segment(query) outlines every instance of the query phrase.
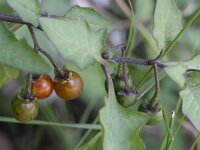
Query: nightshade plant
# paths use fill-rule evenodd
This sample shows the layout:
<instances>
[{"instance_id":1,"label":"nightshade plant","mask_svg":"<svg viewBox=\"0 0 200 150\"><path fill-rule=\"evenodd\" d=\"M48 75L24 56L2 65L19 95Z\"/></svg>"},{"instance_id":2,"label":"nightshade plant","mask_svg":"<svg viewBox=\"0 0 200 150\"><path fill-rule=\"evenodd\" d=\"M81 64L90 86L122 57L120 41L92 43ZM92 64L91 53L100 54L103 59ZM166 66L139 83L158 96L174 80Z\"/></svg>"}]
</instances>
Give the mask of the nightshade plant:
<instances>
[{"instance_id":1,"label":"nightshade plant","mask_svg":"<svg viewBox=\"0 0 200 150\"><path fill-rule=\"evenodd\" d=\"M38 78L43 74L48 73L53 70L55 77L54 78L54 88L56 92L61 98L71 100L77 98L80 94L84 86L88 86L86 82L82 81L81 75L71 70L69 66L73 64L78 68L80 73L95 64L100 65L105 76L106 80L105 88L107 92L104 99L105 105L100 110L97 118L93 124L65 124L36 120L29 123L31 124L61 126L85 129L90 129L81 140L77 146L69 149L86 150L94 150L98 149L111 150L140 150L145 149L145 144L139 134L140 129L145 125L156 125L164 122L166 128L166 132L159 149L171 149L178 131L186 116L197 130L200 131L200 119L198 115L200 112L199 102L200 104L200 54L196 54L191 60L172 62L166 57L180 38L200 15L200 9L197 9L182 27L182 14L178 9L174 0L157 0L154 13L153 36L150 40L155 40L157 45L148 44L157 52L152 59L136 58L131 55L131 52L134 47L135 29L137 23L131 1L128 1L130 13L126 14L130 21L130 27L127 42L122 44L115 45L111 48L107 48L106 43L106 38L113 30L117 30L116 26L108 19L92 8L81 7L77 5L73 6L62 16L58 16L54 14L49 14L48 11L40 12L40 3L35 1L27 0L7 0L8 5L17 13L14 15L0 13L0 41L1 45L0 54L0 72L4 69L5 74L0 73L0 85L1 86L18 77L19 70L27 73L26 85L22 89L19 97L28 103L39 103L33 93L31 86L34 78ZM159 101L159 97L161 89L160 82L167 74L180 88L180 97L171 116L168 116L164 105ZM43 32L49 40L68 63L60 67L49 53L40 46L40 41L36 34L38 32ZM19 40L14 36L13 32L5 22L11 22L13 26L18 24L17 30L26 26L32 40L29 44L23 40ZM135 79L134 72L130 73L131 66L146 66L150 69L135 83ZM19 105L12 106L15 118L20 121L26 122L35 118L39 109L27 119L26 117L21 119L16 117L18 115L25 116L16 111ZM1 117L0 121L9 122L16 122L13 118ZM67 81L71 82L73 90L70 89L62 90L63 86L68 86ZM198 134L191 148L193 149L198 141L200 134ZM150 86L145 84L150 76L153 80ZM179 112L183 112L182 119L177 117ZM92 130L97 130L93 136L89 136ZM152 95L151 98L145 96L149 91ZM52 64L53 69L49 65L45 58ZM111 69L113 64L116 68L116 70ZM53 86L50 90L49 94L50 96ZM154 89L153 94L150 88ZM173 125L178 122L178 126ZM179 108L182 103L182 109ZM97 88L92 90L98 90L98 86Z\"/></svg>"}]
</instances>

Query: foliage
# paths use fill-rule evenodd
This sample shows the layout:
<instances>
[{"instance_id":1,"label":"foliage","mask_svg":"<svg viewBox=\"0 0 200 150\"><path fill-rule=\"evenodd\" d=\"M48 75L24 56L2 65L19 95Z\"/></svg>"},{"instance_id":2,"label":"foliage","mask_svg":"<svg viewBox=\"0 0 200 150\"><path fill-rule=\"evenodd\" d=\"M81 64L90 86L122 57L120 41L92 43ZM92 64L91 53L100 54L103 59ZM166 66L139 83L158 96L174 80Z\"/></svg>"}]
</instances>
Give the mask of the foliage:
<instances>
[{"instance_id":1,"label":"foliage","mask_svg":"<svg viewBox=\"0 0 200 150\"><path fill-rule=\"evenodd\" d=\"M165 147L169 149L181 149L184 147L177 147L176 140L184 141L184 137L177 134L184 120L180 119L184 114L199 133L200 129L199 123L200 119L199 115L200 105L199 99L200 93L200 55L198 50L199 46L195 42L190 39L185 42L185 38L191 37L192 30L199 31L194 22L200 16L200 9L195 10L185 18L182 14L179 7L185 4L174 0L157 0L155 4L147 0L149 5L144 7L145 0L136 2L135 6L131 1L119 3L116 1L119 7L112 6L107 13L111 13L117 16L116 18L103 15L94 8L82 7L78 5L70 6L70 2L65 0L51 1L45 0L41 1L19 0L1 0L0 4L3 8L0 14L1 20L8 21L14 19L11 24L1 22L0 27L0 86L1 88L12 80L18 78L19 82L22 77L18 72L39 74L48 73L56 75L54 81L56 81L58 76L63 79L67 75L69 81L69 75L65 72L68 68L72 70L79 72L83 79L85 88L78 102L40 102L42 113L39 120L32 121L26 124L51 126L54 131L51 135L57 135L62 141L63 145L62 149L92 150L100 149L109 150L130 150L135 149L142 150L148 147L148 143L151 138L147 138L149 133L144 133L149 117L156 113L162 106L165 124L162 128L166 135L161 142L161 149ZM128 93L132 90L137 97L137 102L133 106L126 108L122 106L118 103L117 93L114 89L113 81L110 74L113 73L126 85L118 92L124 91ZM130 23L129 32L126 30L127 37L125 41L127 47L118 42L114 48L109 48L112 40L116 38L114 33L120 33L118 17L129 19ZM15 119L1 115L0 122L15 123L19 123ZM104 91L104 82L105 76L108 83L108 93ZM92 124L88 120L94 114L96 118ZM85 129L89 130L83 136L82 132L77 129ZM152 149L159 149L152 146L159 145L155 139L155 144L150 144ZM170 111L175 109L175 115L169 117ZM138 112L138 106L144 106L142 112ZM54 70L49 66L48 59L52 63ZM142 65L151 67L148 72ZM11 12L10 16L6 14L1 14L3 12ZM60 99L57 97L53 96L47 99ZM179 110L181 103L177 99L182 100L182 109ZM59 68L66 63L67 68ZM130 75L134 81L128 81ZM152 35L149 31L153 25ZM27 79L25 90L28 89ZM149 21L153 16L154 22ZM146 10L141 12L143 6ZM16 17L11 13L16 12ZM116 8L122 10L116 12ZM140 55L138 55L137 49L139 49ZM69 128L77 128L73 131ZM67 128L62 130L61 126ZM122 11L127 16L122 15ZM170 93L170 89L175 89ZM194 143L198 140L198 135ZM6 101L9 97L5 96ZM152 12L155 7L154 14ZM112 52L112 56L108 55ZM0 91L0 95L4 93ZM73 120L71 124L69 120ZM84 108L83 112L80 111Z\"/></svg>"}]
</instances>

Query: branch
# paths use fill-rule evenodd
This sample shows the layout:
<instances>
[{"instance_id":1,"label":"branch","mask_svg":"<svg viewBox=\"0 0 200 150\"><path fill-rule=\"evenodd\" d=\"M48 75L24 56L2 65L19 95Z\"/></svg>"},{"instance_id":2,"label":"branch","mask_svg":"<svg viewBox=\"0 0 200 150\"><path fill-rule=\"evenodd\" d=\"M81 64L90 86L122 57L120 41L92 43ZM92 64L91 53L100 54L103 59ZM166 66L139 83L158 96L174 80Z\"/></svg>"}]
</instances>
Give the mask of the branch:
<instances>
[{"instance_id":1,"label":"branch","mask_svg":"<svg viewBox=\"0 0 200 150\"><path fill-rule=\"evenodd\" d=\"M135 58L131 58L121 57L123 58L118 57L114 57L110 59L109 60L109 61L114 62L131 64L132 65L143 65L154 66L152 65L157 64L158 67L163 68L167 67L168 65L164 63L159 60L151 59L143 59Z\"/></svg>"},{"instance_id":2,"label":"branch","mask_svg":"<svg viewBox=\"0 0 200 150\"><path fill-rule=\"evenodd\" d=\"M34 45L34 49L37 51L41 52L42 54L46 56L53 66L54 68L55 74L60 73L58 74L62 74L62 72L55 62L51 56L52 55L49 55L46 51L41 48L39 44L33 29L31 26L28 26L28 28L30 32Z\"/></svg>"},{"instance_id":3,"label":"branch","mask_svg":"<svg viewBox=\"0 0 200 150\"><path fill-rule=\"evenodd\" d=\"M11 23L25 24L29 26L34 26L32 24L24 21L18 16L11 15L0 13L0 21L13 22ZM42 30L40 26L37 26L39 27L35 27L37 28L41 30Z\"/></svg>"}]
</instances>

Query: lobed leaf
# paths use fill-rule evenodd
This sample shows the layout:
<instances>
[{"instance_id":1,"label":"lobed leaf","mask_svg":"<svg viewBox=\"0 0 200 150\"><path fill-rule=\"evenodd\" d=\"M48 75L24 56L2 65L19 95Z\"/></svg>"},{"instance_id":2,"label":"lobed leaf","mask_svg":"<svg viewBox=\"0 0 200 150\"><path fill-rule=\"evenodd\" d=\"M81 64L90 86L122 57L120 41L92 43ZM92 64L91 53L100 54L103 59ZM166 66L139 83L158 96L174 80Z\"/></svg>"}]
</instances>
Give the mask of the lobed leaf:
<instances>
[{"instance_id":1,"label":"lobed leaf","mask_svg":"<svg viewBox=\"0 0 200 150\"><path fill-rule=\"evenodd\" d=\"M181 24L182 16L181 12L177 8L175 0L157 0L155 10L154 16L154 20L153 35L157 42L159 49L164 49L166 46L166 42L174 40L174 39L179 32L182 28L182 22Z\"/></svg>"},{"instance_id":2,"label":"lobed leaf","mask_svg":"<svg viewBox=\"0 0 200 150\"><path fill-rule=\"evenodd\" d=\"M18 41L10 32L6 30L4 26L0 24L0 46L1 44L0 53L0 62L7 65L17 68L21 70L30 72L39 73L43 73L48 72L50 71L50 67L42 57L38 54L31 48L28 45L25 41Z\"/></svg>"},{"instance_id":3,"label":"lobed leaf","mask_svg":"<svg viewBox=\"0 0 200 150\"><path fill-rule=\"evenodd\" d=\"M148 117L146 114L138 112L133 111L123 107L118 103L116 99L112 81L111 77L109 77L109 88L108 97L105 98L106 104L100 111L100 121L103 127L104 131L103 147L106 150L133 150L131 149L143 150L144 148L144 144L142 140L138 134L140 128L148 121Z\"/></svg>"},{"instance_id":4,"label":"lobed leaf","mask_svg":"<svg viewBox=\"0 0 200 150\"><path fill-rule=\"evenodd\" d=\"M38 21L39 11L38 4L37 0L7 0L7 2L10 6L11 7L17 12L22 19L23 21L33 24L36 28L38 25Z\"/></svg>"},{"instance_id":5,"label":"lobed leaf","mask_svg":"<svg viewBox=\"0 0 200 150\"><path fill-rule=\"evenodd\" d=\"M42 27L46 34L64 58L72 62L82 69L86 69L89 65L93 64L96 56L100 56L102 51L104 48L104 43L106 38L106 34L105 30L101 30L97 32L92 31L87 22L82 20L76 20L48 18L41 17L39 20Z\"/></svg>"},{"instance_id":6,"label":"lobed leaf","mask_svg":"<svg viewBox=\"0 0 200 150\"><path fill-rule=\"evenodd\" d=\"M103 29L107 29L108 32L111 32L115 27L112 22L103 16L98 12L92 8L82 7L81 7L77 5L76 5L72 7L65 15L66 18L75 19L83 20L87 21L87 22L90 26L90 27L96 31L99 30Z\"/></svg>"}]
</instances>

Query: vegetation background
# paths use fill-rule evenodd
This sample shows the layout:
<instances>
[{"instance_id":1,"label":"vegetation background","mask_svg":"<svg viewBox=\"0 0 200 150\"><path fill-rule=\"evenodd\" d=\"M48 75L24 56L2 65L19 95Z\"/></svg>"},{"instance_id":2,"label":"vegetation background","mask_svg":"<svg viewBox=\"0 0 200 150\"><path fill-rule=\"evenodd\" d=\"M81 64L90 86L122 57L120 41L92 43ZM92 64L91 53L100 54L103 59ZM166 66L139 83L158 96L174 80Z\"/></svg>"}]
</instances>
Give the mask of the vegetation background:
<instances>
[{"instance_id":1,"label":"vegetation background","mask_svg":"<svg viewBox=\"0 0 200 150\"><path fill-rule=\"evenodd\" d=\"M69 66L69 68L73 68L81 74L85 83L84 91L81 96L76 101L68 102L61 100L54 94L46 100L40 102L40 112L37 119L55 122L72 123L92 123L98 115L98 112L103 105L103 99L106 93L105 91L104 84L105 78L101 69L100 66L95 65L90 67L83 72L73 66ZM76 129L54 126L27 125L12 123L0 122L0 150L69 150L74 149L86 132L86 130ZM116 24L117 28L109 36L107 42L107 47L111 47L126 42L130 24L129 20L122 10L123 5L121 5L120 0L46 0L42 0L43 9L45 10L50 14L61 16L66 13L69 8L76 4L82 6L94 8L109 19ZM153 50L152 31L154 10L155 4L155 0L132 0L133 2L136 20L136 26L134 42L135 44L134 48L131 53L134 57L145 58L153 58L158 54ZM187 31L181 38L168 57L170 60L177 61L182 61L189 60L196 54L200 52L200 19L198 19ZM24 73L21 72L18 78L12 81L0 88L0 116L11 116L10 109L10 103L12 99L24 84ZM176 83L166 76L161 82L161 93L159 98L166 107L167 111L169 114L174 108L178 98L179 88ZM197 133L196 129L195 129L186 118L174 142L173 149L180 150L188 150ZM141 134L148 150L155 150L159 148L164 132L164 123L157 126L146 126L142 129ZM200 0L176 0L178 8L182 11L183 16L183 20L185 23L195 10L196 8L200 7ZM52 55L60 65L66 64L65 60L62 60L59 54L55 50L43 33L37 32L40 43L40 45ZM148 70L148 67L129 67L130 72L134 75L134 83ZM27 31L26 27L22 26L13 33L20 39L24 39L30 43L31 43L31 38ZM14 11L7 5L5 0L0 0L0 12L12 14ZM151 91L147 93L146 97L150 97ZM130 13L128 9L126 9L126 13ZM200 150L200 144L196 146ZM53 77L53 72L51 72L51 76ZM0 74L0 81L1 79L1 72Z\"/></svg>"}]
</instances>

